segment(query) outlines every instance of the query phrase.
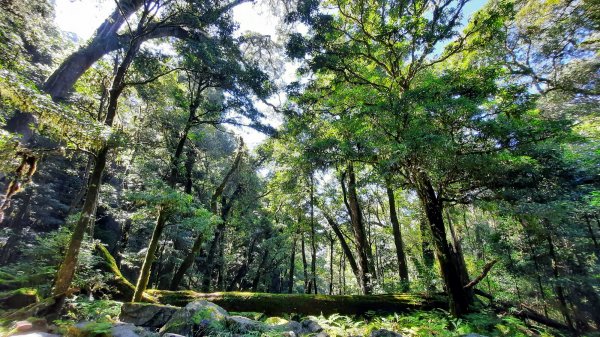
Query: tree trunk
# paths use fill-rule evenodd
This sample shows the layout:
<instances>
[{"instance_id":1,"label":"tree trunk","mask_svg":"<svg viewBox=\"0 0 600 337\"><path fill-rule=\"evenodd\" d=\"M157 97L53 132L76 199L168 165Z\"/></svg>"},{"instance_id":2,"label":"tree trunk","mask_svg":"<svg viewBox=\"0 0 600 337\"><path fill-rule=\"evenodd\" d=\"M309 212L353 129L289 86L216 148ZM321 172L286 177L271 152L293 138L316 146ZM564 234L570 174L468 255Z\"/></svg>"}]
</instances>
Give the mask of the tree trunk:
<instances>
[{"instance_id":1,"label":"tree trunk","mask_svg":"<svg viewBox=\"0 0 600 337\"><path fill-rule=\"evenodd\" d=\"M156 251L158 247L159 240L165 226L167 218L167 213L165 209L161 207L159 210L158 217L156 223L146 254L138 279L133 297L131 302L140 302L148 284L152 264L154 261Z\"/></svg>"},{"instance_id":2,"label":"tree trunk","mask_svg":"<svg viewBox=\"0 0 600 337\"><path fill-rule=\"evenodd\" d=\"M259 291L258 290L258 288L262 274L263 270L268 259L269 251L269 249L265 249L258 267L254 278L252 284L252 288L253 292Z\"/></svg>"},{"instance_id":3,"label":"tree trunk","mask_svg":"<svg viewBox=\"0 0 600 337\"><path fill-rule=\"evenodd\" d=\"M443 205L441 200L434 190L428 177L424 174L420 173L418 178L417 191L427 217L431 230L435 251L440 267L441 273L449 298L450 310L453 315L457 316L461 316L467 313L471 304L473 303L473 294L471 289L465 289L461 275L467 274L466 270L462 270L463 265L458 260L447 241L446 236L445 226L443 218Z\"/></svg>"},{"instance_id":4,"label":"tree trunk","mask_svg":"<svg viewBox=\"0 0 600 337\"><path fill-rule=\"evenodd\" d=\"M297 238L295 235L292 242L292 250L290 256L290 266L289 270L288 287L288 293L292 294L294 287L294 280L295 266L295 262L296 244Z\"/></svg>"},{"instance_id":5,"label":"tree trunk","mask_svg":"<svg viewBox=\"0 0 600 337\"><path fill-rule=\"evenodd\" d=\"M311 283L314 289L314 294L318 293L317 285L316 270L316 265L317 259L316 255L317 251L316 244L316 240L315 236L316 236L314 213L314 180L313 173L311 173L310 180L310 212L311 220L310 218L311 226ZM310 288L309 291L310 294Z\"/></svg>"},{"instance_id":6,"label":"tree trunk","mask_svg":"<svg viewBox=\"0 0 600 337\"><path fill-rule=\"evenodd\" d=\"M390 214L390 218L392 225L394 240L396 251L398 265L398 269L401 286L402 291L408 291L409 287L408 268L403 244L399 221L397 215L395 198L393 190L388 180L386 183L386 189L388 198Z\"/></svg>"},{"instance_id":7,"label":"tree trunk","mask_svg":"<svg viewBox=\"0 0 600 337\"><path fill-rule=\"evenodd\" d=\"M199 252L202 245L202 235L199 234L194 242L191 252L186 256L177 270L171 282L169 289L172 290L177 290L178 287L187 271L192 265L197 254Z\"/></svg>"},{"instance_id":8,"label":"tree trunk","mask_svg":"<svg viewBox=\"0 0 600 337\"><path fill-rule=\"evenodd\" d=\"M345 257L347 257L349 263L351 267L352 271L356 278L359 285L361 281L359 269L355 259L347 243L345 238L338 225L330 215L324 211L323 212L324 216L339 240Z\"/></svg>"},{"instance_id":9,"label":"tree trunk","mask_svg":"<svg viewBox=\"0 0 600 337\"><path fill-rule=\"evenodd\" d=\"M106 164L109 147L105 146L96 153L96 162L88 183L86 198L84 204L81 214L71 236L65 256L58 270L54 286L53 295L58 295L67 292L72 282L76 268L80 249L87 228L92 220L94 220L97 201L103 173Z\"/></svg>"},{"instance_id":10,"label":"tree trunk","mask_svg":"<svg viewBox=\"0 0 600 337\"><path fill-rule=\"evenodd\" d=\"M302 259L303 266L304 286L304 293L310 293L311 289L310 288L310 280L308 275L307 266L306 251L305 244L304 233L301 233L301 239Z\"/></svg>"},{"instance_id":11,"label":"tree trunk","mask_svg":"<svg viewBox=\"0 0 600 337\"><path fill-rule=\"evenodd\" d=\"M44 85L44 90L55 100L59 100L66 97L68 93L81 75L90 67L103 56L110 52L126 46L119 38L117 32L127 18L137 11L143 4L144 0L119 0L116 8L111 14L99 27L91 40L64 60L57 70L49 77Z\"/></svg>"},{"instance_id":12,"label":"tree trunk","mask_svg":"<svg viewBox=\"0 0 600 337\"><path fill-rule=\"evenodd\" d=\"M347 164L347 174L348 178L347 193L347 203L354 235L356 246L357 246L358 268L360 278L359 283L361 291L365 296L372 292L372 286L371 282L369 256L368 250L370 251L365 230L362 213L357 195L356 180L353 163L350 160ZM346 190L345 186L342 190Z\"/></svg>"},{"instance_id":13,"label":"tree trunk","mask_svg":"<svg viewBox=\"0 0 600 337\"><path fill-rule=\"evenodd\" d=\"M334 245L335 241L332 237L330 240L330 255L329 272L330 276L329 285L329 295L333 295L333 285L334 275L333 270L334 250Z\"/></svg>"},{"instance_id":14,"label":"tree trunk","mask_svg":"<svg viewBox=\"0 0 600 337\"><path fill-rule=\"evenodd\" d=\"M57 273L55 287L53 293L55 295L66 293L73 279L74 274L80 248L83 240L84 234L95 214L103 172L106 165L109 150L109 146L105 143L96 154L96 159L94 169L88 183L88 189L82 212L72 234L65 257ZM141 44L140 40L134 40L130 46L123 60L117 69L110 91L107 113L104 123L107 127L112 127L118 108L118 100L125 87L125 76L138 51Z\"/></svg>"},{"instance_id":15,"label":"tree trunk","mask_svg":"<svg viewBox=\"0 0 600 337\"><path fill-rule=\"evenodd\" d=\"M551 258L553 275L555 279L555 289L558 301L559 301L559 309L569 327L574 330L574 325L569 312L565 295L564 288L560 285L559 280L560 276L559 267L559 263L552 237L552 230L550 227L550 222L546 219L541 219L542 223L545 225L546 229L545 237L548 244L549 254Z\"/></svg>"}]
</instances>

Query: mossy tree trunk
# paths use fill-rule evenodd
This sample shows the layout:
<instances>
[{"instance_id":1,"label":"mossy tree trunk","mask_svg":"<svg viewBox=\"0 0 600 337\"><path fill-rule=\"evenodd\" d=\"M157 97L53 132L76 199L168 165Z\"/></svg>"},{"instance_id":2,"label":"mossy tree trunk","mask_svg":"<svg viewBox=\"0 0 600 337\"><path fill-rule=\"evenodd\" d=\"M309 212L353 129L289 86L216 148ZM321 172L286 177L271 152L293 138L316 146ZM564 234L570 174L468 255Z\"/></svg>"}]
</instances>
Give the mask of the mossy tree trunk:
<instances>
[{"instance_id":1,"label":"mossy tree trunk","mask_svg":"<svg viewBox=\"0 0 600 337\"><path fill-rule=\"evenodd\" d=\"M148 284L152 264L155 258L155 254L158 247L159 240L166 224L167 216L167 210L160 206L156 223L145 257L132 299L132 302L140 302Z\"/></svg>"},{"instance_id":2,"label":"mossy tree trunk","mask_svg":"<svg viewBox=\"0 0 600 337\"><path fill-rule=\"evenodd\" d=\"M85 202L80 216L71 236L64 259L57 273L53 294L57 295L66 293L73 279L80 249L83 239L86 230L94 218L103 174L107 162L108 154L110 148L108 144L104 144L96 153L95 163L93 171L88 182ZM134 39L121 63L118 67L110 90L107 111L104 123L107 127L112 127L118 108L118 99L126 86L125 77L128 70L139 50L141 43L140 39Z\"/></svg>"},{"instance_id":3,"label":"mossy tree trunk","mask_svg":"<svg viewBox=\"0 0 600 337\"><path fill-rule=\"evenodd\" d=\"M404 248L400 226L396 210L396 204L395 197L393 189L389 180L386 183L386 190L388 198L390 217L392 225L394 241L396 249L396 253L398 266L398 271L401 284L401 288L405 291L409 291L409 286L408 269L406 257L404 250Z\"/></svg>"}]
</instances>

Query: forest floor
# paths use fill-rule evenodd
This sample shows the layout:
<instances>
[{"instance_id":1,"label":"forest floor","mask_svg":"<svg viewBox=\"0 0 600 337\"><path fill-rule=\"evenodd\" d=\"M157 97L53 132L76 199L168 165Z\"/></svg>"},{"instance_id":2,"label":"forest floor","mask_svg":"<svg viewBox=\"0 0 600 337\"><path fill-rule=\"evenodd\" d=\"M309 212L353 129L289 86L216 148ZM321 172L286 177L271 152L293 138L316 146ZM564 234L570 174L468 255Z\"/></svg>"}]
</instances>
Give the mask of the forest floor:
<instances>
[{"instance_id":1,"label":"forest floor","mask_svg":"<svg viewBox=\"0 0 600 337\"><path fill-rule=\"evenodd\" d=\"M325 315L307 315L291 313L272 316L259 312L229 312L211 302L204 300L197 300L189 303L184 307L179 307L146 303L126 303L110 300L91 300L85 296L75 296L66 301L64 314L52 319L14 315L14 311L6 310L0 313L2 318L0 332L2 336L51 337L63 336L74 337L125 337L230 336L313 336L317 337L336 336L403 337L430 336L540 336L545 337L566 335L554 330L531 324L509 315L500 315L484 310L467 315L461 318L454 318L445 310L438 308L423 310L410 309L404 312L383 314L373 311L368 311L360 315L344 315L337 313Z\"/></svg>"}]
</instances>

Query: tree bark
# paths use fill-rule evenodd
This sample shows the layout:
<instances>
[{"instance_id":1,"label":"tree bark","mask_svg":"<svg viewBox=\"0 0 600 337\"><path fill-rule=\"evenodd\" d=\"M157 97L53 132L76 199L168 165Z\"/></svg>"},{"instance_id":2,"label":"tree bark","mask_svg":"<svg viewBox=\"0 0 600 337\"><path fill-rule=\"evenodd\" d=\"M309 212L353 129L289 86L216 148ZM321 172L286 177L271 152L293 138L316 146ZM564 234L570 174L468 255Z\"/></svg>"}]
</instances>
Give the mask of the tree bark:
<instances>
[{"instance_id":1,"label":"tree bark","mask_svg":"<svg viewBox=\"0 0 600 337\"><path fill-rule=\"evenodd\" d=\"M57 273L53 294L56 295L66 293L73 279L80 249L86 229L95 216L95 212L97 204L102 177L107 161L109 145L105 143L96 154L96 159L93 171L88 182L88 189L82 212L70 239L66 254ZM112 127L118 108L118 100L126 85L125 80L125 76L141 45L141 41L136 39L131 44L123 60L117 69L110 91L106 117L104 123L107 127Z\"/></svg>"},{"instance_id":2,"label":"tree bark","mask_svg":"<svg viewBox=\"0 0 600 337\"><path fill-rule=\"evenodd\" d=\"M310 218L311 226L311 282L313 286L314 290L314 294L318 293L317 285L316 270L316 265L317 259L316 255L317 251L316 244L316 237L315 239L316 234L314 212L314 178L313 173L311 173L310 180L310 212L311 220Z\"/></svg>"},{"instance_id":3,"label":"tree bark","mask_svg":"<svg viewBox=\"0 0 600 337\"><path fill-rule=\"evenodd\" d=\"M467 313L471 304L473 303L473 294L471 289L466 289L461 276L468 273L460 268L464 266L458 261L456 256L451 249L447 241L446 236L445 226L443 218L443 204L439 197L434 190L429 178L425 174L420 173L417 178L417 193L420 199L426 214L431 230L435 251L440 267L441 273L449 298L450 310L453 315L457 316L461 316Z\"/></svg>"},{"instance_id":4,"label":"tree bark","mask_svg":"<svg viewBox=\"0 0 600 337\"><path fill-rule=\"evenodd\" d=\"M294 280L295 266L296 244L297 238L295 235L292 242L292 250L290 256L290 264L288 282L288 293L292 294L294 287Z\"/></svg>"},{"instance_id":5,"label":"tree bark","mask_svg":"<svg viewBox=\"0 0 600 337\"><path fill-rule=\"evenodd\" d=\"M156 251L158 247L159 240L165 226L167 218L167 212L162 206L159 210L156 223L146 254L138 279L133 297L131 302L140 302L148 284L152 264L154 261Z\"/></svg>"},{"instance_id":6,"label":"tree bark","mask_svg":"<svg viewBox=\"0 0 600 337\"><path fill-rule=\"evenodd\" d=\"M397 259L399 276L401 284L401 289L404 291L408 291L409 287L408 268L403 244L401 231L399 222L396 210L396 205L394 192L389 181L386 181L386 188L388 199L390 215L390 219L392 224L393 233L396 250Z\"/></svg>"},{"instance_id":7,"label":"tree bark","mask_svg":"<svg viewBox=\"0 0 600 337\"><path fill-rule=\"evenodd\" d=\"M327 212L323 211L323 213L327 221L336 235L339 241L345 256L347 258L352 270L352 271L356 278L359 285L361 281L359 269L355 259L350 248L347 243L345 238L338 225L334 220Z\"/></svg>"},{"instance_id":8,"label":"tree bark","mask_svg":"<svg viewBox=\"0 0 600 337\"><path fill-rule=\"evenodd\" d=\"M354 235L356 246L357 246L358 268L360 279L359 285L363 294L367 295L372 292L372 288L370 272L369 255L368 250L370 251L365 230L362 213L357 194L356 179L353 162L348 161L347 166L347 173L348 181L347 190L344 186L344 181L342 184L343 190L346 190L347 198L347 203Z\"/></svg>"}]
</instances>

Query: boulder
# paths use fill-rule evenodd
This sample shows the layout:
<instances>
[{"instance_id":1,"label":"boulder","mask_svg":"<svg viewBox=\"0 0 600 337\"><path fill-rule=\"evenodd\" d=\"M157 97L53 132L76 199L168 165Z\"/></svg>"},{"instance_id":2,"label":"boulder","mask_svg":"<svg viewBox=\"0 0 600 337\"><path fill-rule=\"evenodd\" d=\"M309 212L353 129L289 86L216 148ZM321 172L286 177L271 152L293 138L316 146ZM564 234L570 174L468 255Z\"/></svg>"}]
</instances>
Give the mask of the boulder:
<instances>
[{"instance_id":1,"label":"boulder","mask_svg":"<svg viewBox=\"0 0 600 337\"><path fill-rule=\"evenodd\" d=\"M371 332L370 337L402 337L402 335L398 333L389 330L383 329L379 329Z\"/></svg>"},{"instance_id":2,"label":"boulder","mask_svg":"<svg viewBox=\"0 0 600 337\"><path fill-rule=\"evenodd\" d=\"M16 290L0 293L0 309L19 309L38 302L39 298L36 289L26 288L22 288Z\"/></svg>"},{"instance_id":3,"label":"boulder","mask_svg":"<svg viewBox=\"0 0 600 337\"><path fill-rule=\"evenodd\" d=\"M301 321L302 329L301 333L317 333L323 331L323 328L316 322L312 320L308 319Z\"/></svg>"},{"instance_id":4,"label":"boulder","mask_svg":"<svg viewBox=\"0 0 600 337\"><path fill-rule=\"evenodd\" d=\"M138 327L130 323L116 323L110 330L110 336L115 337L158 337L159 335L158 333L149 331L142 327Z\"/></svg>"},{"instance_id":5,"label":"boulder","mask_svg":"<svg viewBox=\"0 0 600 337\"><path fill-rule=\"evenodd\" d=\"M267 329L267 325L261 322L254 320L241 316L229 316L225 318L226 327L227 327L229 331L237 333L247 333L253 331L264 331Z\"/></svg>"},{"instance_id":6,"label":"boulder","mask_svg":"<svg viewBox=\"0 0 600 337\"><path fill-rule=\"evenodd\" d=\"M199 332L207 332L212 329L223 327L224 321L229 315L224 309L212 303L205 300L193 301L174 313L170 319L159 331L161 335L168 333L177 334L187 336L192 336Z\"/></svg>"},{"instance_id":7,"label":"boulder","mask_svg":"<svg viewBox=\"0 0 600 337\"><path fill-rule=\"evenodd\" d=\"M61 337L60 335L43 332L31 332L31 333L15 335L11 335L11 337Z\"/></svg>"},{"instance_id":8,"label":"boulder","mask_svg":"<svg viewBox=\"0 0 600 337\"><path fill-rule=\"evenodd\" d=\"M179 308L173 306L152 304L148 303L124 303L121 308L119 319L124 322L131 323L137 326L140 326L152 328L159 328L165 325Z\"/></svg>"},{"instance_id":9,"label":"boulder","mask_svg":"<svg viewBox=\"0 0 600 337\"><path fill-rule=\"evenodd\" d=\"M299 336L303 331L303 329L302 324L296 321L290 321L286 323L274 326L273 327L274 330L278 331L282 331L284 335L292 337L295 336Z\"/></svg>"},{"instance_id":10,"label":"boulder","mask_svg":"<svg viewBox=\"0 0 600 337\"><path fill-rule=\"evenodd\" d=\"M17 321L14 325L14 329L19 332L22 332L31 330L33 328L33 324L31 322L27 321Z\"/></svg>"}]
</instances>

